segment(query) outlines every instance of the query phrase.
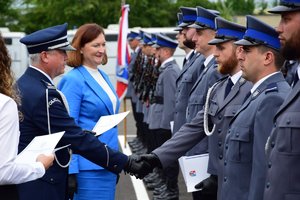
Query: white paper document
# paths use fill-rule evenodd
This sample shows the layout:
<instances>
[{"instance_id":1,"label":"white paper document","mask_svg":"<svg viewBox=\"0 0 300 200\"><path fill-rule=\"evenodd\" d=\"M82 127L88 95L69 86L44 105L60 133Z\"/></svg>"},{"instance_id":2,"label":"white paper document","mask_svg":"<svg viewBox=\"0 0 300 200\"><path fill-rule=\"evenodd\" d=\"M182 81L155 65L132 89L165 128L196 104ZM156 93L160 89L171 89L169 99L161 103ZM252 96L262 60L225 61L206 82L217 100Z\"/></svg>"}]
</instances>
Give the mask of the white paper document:
<instances>
[{"instance_id":1,"label":"white paper document","mask_svg":"<svg viewBox=\"0 0 300 200\"><path fill-rule=\"evenodd\" d=\"M173 133L174 123L174 121L170 121L170 125L171 133Z\"/></svg>"},{"instance_id":2,"label":"white paper document","mask_svg":"<svg viewBox=\"0 0 300 200\"><path fill-rule=\"evenodd\" d=\"M200 154L202 155L188 156L182 156L182 157L178 159L179 163L183 176L185 182L187 187L187 192L193 192L198 190L193 187L197 184L203 180L209 177L209 174L207 173L208 159L208 154Z\"/></svg>"},{"instance_id":3,"label":"white paper document","mask_svg":"<svg viewBox=\"0 0 300 200\"><path fill-rule=\"evenodd\" d=\"M112 128L117 125L128 115L130 111L126 111L118 114L110 115L100 117L100 118L93 129L94 132L96 132L96 135L94 136L98 136Z\"/></svg>"},{"instance_id":4,"label":"white paper document","mask_svg":"<svg viewBox=\"0 0 300 200\"><path fill-rule=\"evenodd\" d=\"M57 144L60 140L64 133L64 131L61 132L55 133L47 135L40 136L36 136L20 154L16 157L15 162L20 163L25 163L23 164L36 162L37 155L44 154L48 155L55 152L56 150L55 148ZM67 145L62 148L64 148L70 145ZM60 148L57 149L61 149L61 146Z\"/></svg>"}]
</instances>

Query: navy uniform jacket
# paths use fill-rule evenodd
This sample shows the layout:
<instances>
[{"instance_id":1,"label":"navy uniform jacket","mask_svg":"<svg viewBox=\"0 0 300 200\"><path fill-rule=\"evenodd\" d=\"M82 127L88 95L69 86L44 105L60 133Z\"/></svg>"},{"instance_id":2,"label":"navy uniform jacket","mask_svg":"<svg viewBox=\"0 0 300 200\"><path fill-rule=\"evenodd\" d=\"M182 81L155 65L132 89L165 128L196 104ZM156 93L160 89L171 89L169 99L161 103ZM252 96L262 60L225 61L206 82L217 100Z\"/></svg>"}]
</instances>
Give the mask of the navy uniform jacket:
<instances>
[{"instance_id":1,"label":"navy uniform jacket","mask_svg":"<svg viewBox=\"0 0 300 200\"><path fill-rule=\"evenodd\" d=\"M299 145L300 137L300 87L300 82L299 80L287 97L282 105L279 109L274 118L274 124L272 132L266 146L267 150L267 174L264 195L264 200L296 200L300 199L300 143Z\"/></svg>"},{"instance_id":2,"label":"navy uniform jacket","mask_svg":"<svg viewBox=\"0 0 300 200\"><path fill-rule=\"evenodd\" d=\"M107 147L91 134L82 132L81 128L76 125L74 119L70 117L64 105L61 97L55 89L49 89L49 99L47 104L46 103L46 88L50 85L47 77L43 74L30 66L17 82L20 91L22 102L20 110L23 118L20 123L20 135L19 152L23 150L31 141L36 136L48 134L47 115L46 107L48 103L49 107L51 130L52 133L65 131L65 133L56 147L71 144L70 148L73 150L73 153L79 154L99 165L115 173L120 173L127 162L127 156L118 152L112 150ZM20 196L20 200L64 200L66 191L68 168L61 168L56 162L48 169L43 177L37 180L22 184L18 186ZM57 158L61 164L66 164L69 160L69 155L66 149L64 149L56 152Z\"/></svg>"},{"instance_id":3,"label":"navy uniform jacket","mask_svg":"<svg viewBox=\"0 0 300 200\"><path fill-rule=\"evenodd\" d=\"M173 133L177 132L182 125L186 122L186 108L188 103L189 93L194 84L201 73L202 69L201 67L205 59L201 54L199 54L195 53L193 57L184 65L176 81L175 105L174 118L174 122Z\"/></svg>"},{"instance_id":4,"label":"navy uniform jacket","mask_svg":"<svg viewBox=\"0 0 300 200\"><path fill-rule=\"evenodd\" d=\"M212 58L205 68L204 68L202 72L193 86L190 92L189 96L188 105L186 111L186 121L189 122L194 118L199 111L203 109L206 100L207 90L223 76L218 72L216 63L215 62L215 58ZM207 152L208 146L208 138L207 138L203 140L196 146L187 153L188 156L202 154Z\"/></svg>"},{"instance_id":5,"label":"navy uniform jacket","mask_svg":"<svg viewBox=\"0 0 300 200\"><path fill-rule=\"evenodd\" d=\"M153 151L159 158L164 169L174 162L183 155L200 141L206 137L203 124L204 123L203 114L203 109L198 112L194 119L189 123L185 123L172 137L172 138L165 142L162 146L158 148ZM219 138L219 129L224 126L224 127L228 126L229 120L225 119L233 117L227 113L235 111L235 105L239 103L240 99L244 97L246 91L249 91L249 82L244 82L244 80L241 80L235 84L225 100L222 104L218 104L218 108L215 107L215 100L211 99L209 103L214 105L209 105L209 116L212 122L216 120L212 119L220 115L219 114L223 116L220 121L228 121L224 123L217 122L215 130L213 134L209 138L216 134ZM218 97L213 94L218 94L220 90L224 98L224 93L222 93L224 85L223 80L216 86L211 96L213 98Z\"/></svg>"},{"instance_id":6,"label":"navy uniform jacket","mask_svg":"<svg viewBox=\"0 0 300 200\"><path fill-rule=\"evenodd\" d=\"M141 48L137 47L137 51L134 51L131 56L129 66L128 64L129 80L126 96L127 97L131 97L133 103L136 103L138 99L138 98L133 87L133 83L131 79L133 78L133 71L132 71L136 61L136 59L138 55L141 50Z\"/></svg>"},{"instance_id":7,"label":"navy uniform jacket","mask_svg":"<svg viewBox=\"0 0 300 200\"><path fill-rule=\"evenodd\" d=\"M285 78L287 82L291 85L293 85L294 75L296 73L298 65L299 65L299 62L297 61L290 60L292 61L287 60L284 65L285 73Z\"/></svg>"},{"instance_id":8,"label":"navy uniform jacket","mask_svg":"<svg viewBox=\"0 0 300 200\"><path fill-rule=\"evenodd\" d=\"M176 87L175 82L180 72L179 66L177 64L175 60L174 60L164 64L164 65L160 66L159 70L161 71L156 84L155 95L163 98L163 104L155 103L151 105L150 110L151 108L150 114L148 119L149 125L149 129L166 129L170 130L170 121L173 121L174 116L175 94Z\"/></svg>"},{"instance_id":9,"label":"navy uniform jacket","mask_svg":"<svg viewBox=\"0 0 300 200\"><path fill-rule=\"evenodd\" d=\"M230 121L237 112L241 107L244 101L245 97L248 93L252 87L252 83L247 81L241 77L235 84L232 88L230 92L224 100L225 90L228 81L227 77L217 83L210 95L209 102L208 112L209 122L210 122L215 125L212 135L208 137L209 145L209 152L208 173L213 174L218 176L218 184L219 194L221 189L222 181L223 151L224 143ZM210 130L212 129L211 123Z\"/></svg>"},{"instance_id":10,"label":"navy uniform jacket","mask_svg":"<svg viewBox=\"0 0 300 200\"><path fill-rule=\"evenodd\" d=\"M266 142L271 132L273 124L273 118L276 112L283 102L290 89L281 72L274 74L263 81L244 103L241 108L236 114L230 123L227 135L225 140L223 166L223 182L221 192L221 200L262 200L264 188L266 164L265 147Z\"/></svg>"}]
</instances>

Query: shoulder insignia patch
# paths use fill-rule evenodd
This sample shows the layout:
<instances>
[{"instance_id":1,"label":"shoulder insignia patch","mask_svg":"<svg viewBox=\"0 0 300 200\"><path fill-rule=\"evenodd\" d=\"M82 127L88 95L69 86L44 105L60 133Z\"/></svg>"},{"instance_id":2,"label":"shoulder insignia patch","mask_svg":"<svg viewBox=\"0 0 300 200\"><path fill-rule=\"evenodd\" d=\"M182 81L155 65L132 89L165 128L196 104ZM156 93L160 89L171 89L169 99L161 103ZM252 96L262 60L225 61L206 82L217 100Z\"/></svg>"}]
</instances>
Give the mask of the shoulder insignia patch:
<instances>
[{"instance_id":1,"label":"shoulder insignia patch","mask_svg":"<svg viewBox=\"0 0 300 200\"><path fill-rule=\"evenodd\" d=\"M266 94L269 92L278 92L278 88L277 83L272 83L268 85L265 91L265 95Z\"/></svg>"}]
</instances>

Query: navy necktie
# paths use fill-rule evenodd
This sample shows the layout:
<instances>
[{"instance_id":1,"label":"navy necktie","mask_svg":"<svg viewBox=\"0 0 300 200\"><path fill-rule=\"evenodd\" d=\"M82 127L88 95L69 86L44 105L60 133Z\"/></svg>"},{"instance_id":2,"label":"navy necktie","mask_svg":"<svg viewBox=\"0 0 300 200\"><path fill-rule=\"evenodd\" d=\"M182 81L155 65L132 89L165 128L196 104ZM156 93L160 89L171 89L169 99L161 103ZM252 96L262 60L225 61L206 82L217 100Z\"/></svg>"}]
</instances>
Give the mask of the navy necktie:
<instances>
[{"instance_id":1,"label":"navy necktie","mask_svg":"<svg viewBox=\"0 0 300 200\"><path fill-rule=\"evenodd\" d=\"M226 84L224 99L225 99L231 90L232 86L234 85L230 78L228 78L227 85Z\"/></svg>"},{"instance_id":2,"label":"navy necktie","mask_svg":"<svg viewBox=\"0 0 300 200\"><path fill-rule=\"evenodd\" d=\"M186 63L187 59L185 57L183 61L183 67Z\"/></svg>"},{"instance_id":3,"label":"navy necktie","mask_svg":"<svg viewBox=\"0 0 300 200\"><path fill-rule=\"evenodd\" d=\"M184 57L183 66L188 62L189 62L194 55L194 51L192 51L192 52L187 59L185 58Z\"/></svg>"},{"instance_id":4,"label":"navy necktie","mask_svg":"<svg viewBox=\"0 0 300 200\"><path fill-rule=\"evenodd\" d=\"M294 87L297 83L299 79L298 72L296 71L294 75L293 81L293 85Z\"/></svg>"}]
</instances>

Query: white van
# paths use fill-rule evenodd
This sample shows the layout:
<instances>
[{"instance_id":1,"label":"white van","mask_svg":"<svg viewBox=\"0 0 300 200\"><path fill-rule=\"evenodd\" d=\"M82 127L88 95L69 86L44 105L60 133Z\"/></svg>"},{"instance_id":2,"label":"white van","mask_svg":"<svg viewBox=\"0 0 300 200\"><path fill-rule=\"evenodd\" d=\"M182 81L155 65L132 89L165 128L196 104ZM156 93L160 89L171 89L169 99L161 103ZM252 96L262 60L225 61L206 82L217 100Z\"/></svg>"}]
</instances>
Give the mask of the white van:
<instances>
[{"instance_id":1,"label":"white van","mask_svg":"<svg viewBox=\"0 0 300 200\"><path fill-rule=\"evenodd\" d=\"M116 86L116 73L117 55L117 51L118 29L118 25L113 25L104 30L105 31L106 41L106 45L108 58L108 62L105 66L101 66L101 69L105 71L108 75L112 83L112 84ZM164 33L171 37L171 38L175 39L175 37L178 32L174 31L174 27L164 28L159 27L155 28L139 28L148 33L160 33L158 32ZM174 56L179 66L181 67L181 65L185 56L185 52L179 48L177 48L175 52ZM76 30L72 30L68 31L68 39L70 43L76 32ZM60 80L62 75L54 79L55 83L56 83ZM66 67L66 72L70 70L70 67ZM136 28L132 28L136 30L138 29Z\"/></svg>"},{"instance_id":2,"label":"white van","mask_svg":"<svg viewBox=\"0 0 300 200\"><path fill-rule=\"evenodd\" d=\"M25 71L28 65L28 55L26 46L19 42L20 39L25 36L25 33L21 32L11 32L6 28L1 28L0 31L4 40L12 60L12 70L16 79L20 77Z\"/></svg>"}]
</instances>

